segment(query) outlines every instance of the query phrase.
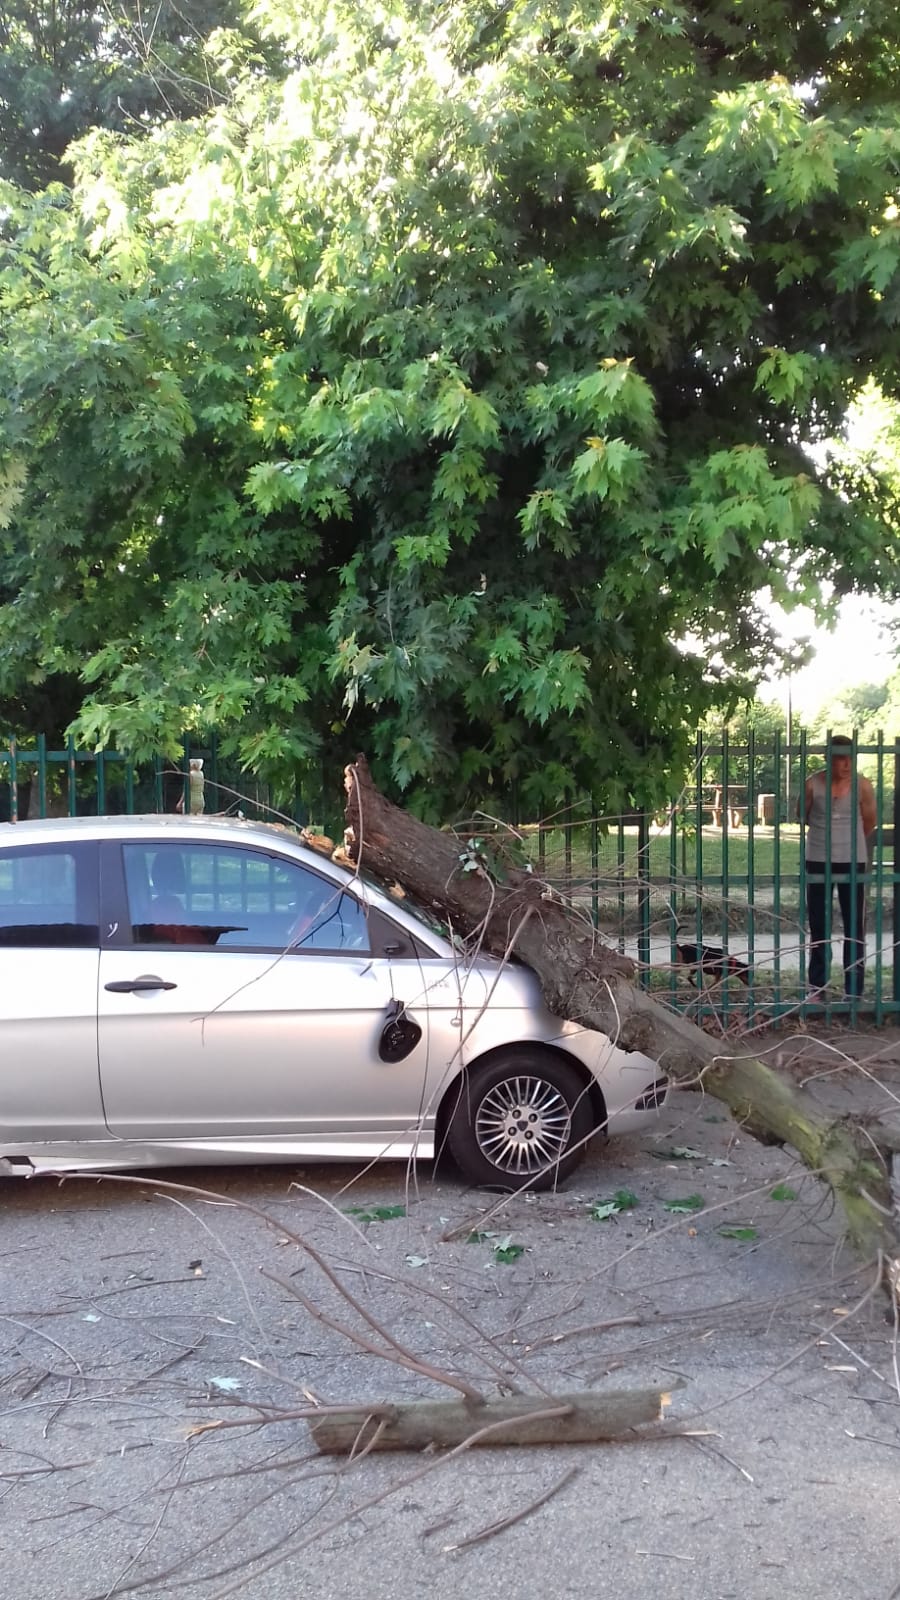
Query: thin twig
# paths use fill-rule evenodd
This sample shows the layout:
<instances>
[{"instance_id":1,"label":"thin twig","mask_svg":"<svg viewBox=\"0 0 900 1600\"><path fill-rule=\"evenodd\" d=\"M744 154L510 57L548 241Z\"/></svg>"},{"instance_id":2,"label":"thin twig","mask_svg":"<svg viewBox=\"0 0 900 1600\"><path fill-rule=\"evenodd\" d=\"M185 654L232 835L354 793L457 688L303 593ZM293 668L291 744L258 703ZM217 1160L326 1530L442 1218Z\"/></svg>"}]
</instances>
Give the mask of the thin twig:
<instances>
[{"instance_id":1,"label":"thin twig","mask_svg":"<svg viewBox=\"0 0 900 1600\"><path fill-rule=\"evenodd\" d=\"M452 1388L476 1405L485 1404L485 1396L465 1380L423 1361L398 1343L369 1315L365 1320L387 1341L389 1349L382 1349L365 1335L332 1317L315 1305L313 1301L288 1281L264 1269L260 1269L262 1276L277 1284L298 1300L313 1317L325 1326L341 1334L365 1352L393 1362L424 1377Z\"/></svg>"},{"instance_id":2,"label":"thin twig","mask_svg":"<svg viewBox=\"0 0 900 1600\"><path fill-rule=\"evenodd\" d=\"M185 1471L189 1455L189 1445L184 1451L175 1482L170 1489L154 1525L137 1551L126 1564L105 1594L104 1600L110 1600L124 1579L146 1552L157 1535L170 1506L179 1482Z\"/></svg>"},{"instance_id":3,"label":"thin twig","mask_svg":"<svg viewBox=\"0 0 900 1600\"><path fill-rule=\"evenodd\" d=\"M521 1509L495 1521L457 1543L442 1547L445 1554L460 1551L485 1540L523 1520L545 1504L572 1481L581 1471L580 1466L573 1466L553 1485Z\"/></svg>"}]
</instances>

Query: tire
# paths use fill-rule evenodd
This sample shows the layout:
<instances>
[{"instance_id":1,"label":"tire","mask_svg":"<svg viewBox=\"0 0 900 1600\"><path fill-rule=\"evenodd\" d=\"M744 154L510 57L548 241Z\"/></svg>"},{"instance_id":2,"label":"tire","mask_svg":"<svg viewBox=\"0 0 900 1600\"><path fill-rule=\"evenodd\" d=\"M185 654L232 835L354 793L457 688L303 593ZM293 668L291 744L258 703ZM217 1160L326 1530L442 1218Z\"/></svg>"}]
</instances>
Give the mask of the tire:
<instances>
[{"instance_id":1,"label":"tire","mask_svg":"<svg viewBox=\"0 0 900 1600\"><path fill-rule=\"evenodd\" d=\"M594 1128L594 1117L588 1091L578 1070L537 1047L522 1046L465 1073L453 1089L454 1100L447 1130L447 1145L462 1174L474 1185L511 1190L526 1186L532 1192L556 1187L577 1168L584 1156L588 1139Z\"/></svg>"}]
</instances>

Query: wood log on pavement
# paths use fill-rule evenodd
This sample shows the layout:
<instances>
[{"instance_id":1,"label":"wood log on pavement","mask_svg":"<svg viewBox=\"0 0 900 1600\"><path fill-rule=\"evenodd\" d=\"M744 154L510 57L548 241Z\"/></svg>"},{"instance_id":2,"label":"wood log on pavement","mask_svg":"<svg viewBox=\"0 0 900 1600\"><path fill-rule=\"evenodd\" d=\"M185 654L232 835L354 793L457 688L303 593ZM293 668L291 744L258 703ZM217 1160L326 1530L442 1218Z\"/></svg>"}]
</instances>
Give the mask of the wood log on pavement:
<instances>
[{"instance_id":1,"label":"wood log on pavement","mask_svg":"<svg viewBox=\"0 0 900 1600\"><path fill-rule=\"evenodd\" d=\"M315 1445L322 1454L357 1454L364 1449L386 1451L457 1447L468 1442L473 1446L514 1446L581 1443L622 1438L643 1424L659 1421L671 1394L656 1388L642 1388L629 1391L584 1391L556 1396L515 1396L490 1399L478 1406L461 1401L409 1401L358 1409L309 1421Z\"/></svg>"},{"instance_id":2,"label":"wood log on pavement","mask_svg":"<svg viewBox=\"0 0 900 1600\"><path fill-rule=\"evenodd\" d=\"M634 963L605 945L587 917L529 872L513 867L494 877L486 851L484 868L462 870L473 860L464 835L431 827L387 800L374 783L363 755L345 770L347 853L353 861L388 885L398 882L422 903L436 907L462 936L477 935L482 950L501 957L511 952L535 971L551 1012L606 1034L625 1050L638 1050L656 1059L674 1081L702 1089L724 1102L747 1131L767 1143L790 1146L811 1170L831 1186L844 1212L850 1238L865 1260L881 1260L886 1288L900 1299L900 1229L892 1206L889 1137L880 1143L877 1124L862 1128L847 1119L827 1116L809 1095L745 1052L735 1055L680 1014L659 1003L634 982Z\"/></svg>"}]
</instances>

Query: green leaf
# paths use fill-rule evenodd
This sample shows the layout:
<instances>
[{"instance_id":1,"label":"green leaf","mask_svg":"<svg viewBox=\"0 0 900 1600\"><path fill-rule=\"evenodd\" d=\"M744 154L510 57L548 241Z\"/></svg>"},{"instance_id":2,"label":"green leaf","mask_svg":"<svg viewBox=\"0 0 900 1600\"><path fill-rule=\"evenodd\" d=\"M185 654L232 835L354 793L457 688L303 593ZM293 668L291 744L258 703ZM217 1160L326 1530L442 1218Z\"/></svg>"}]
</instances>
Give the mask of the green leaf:
<instances>
[{"instance_id":1,"label":"green leaf","mask_svg":"<svg viewBox=\"0 0 900 1600\"><path fill-rule=\"evenodd\" d=\"M697 1212L703 1209L706 1203L704 1198L697 1193L684 1198L667 1200L663 1201L666 1211L678 1214L687 1214Z\"/></svg>"},{"instance_id":2,"label":"green leaf","mask_svg":"<svg viewBox=\"0 0 900 1600\"><path fill-rule=\"evenodd\" d=\"M654 1159L667 1160L706 1160L705 1154L690 1147L677 1146L669 1149L653 1150L649 1152Z\"/></svg>"},{"instance_id":3,"label":"green leaf","mask_svg":"<svg viewBox=\"0 0 900 1600\"><path fill-rule=\"evenodd\" d=\"M354 1217L359 1221L365 1223L380 1222L397 1219L406 1216L407 1212L405 1205L377 1205L369 1208L347 1208L345 1214Z\"/></svg>"},{"instance_id":4,"label":"green leaf","mask_svg":"<svg viewBox=\"0 0 900 1600\"><path fill-rule=\"evenodd\" d=\"M618 1189L611 1199L599 1200L592 1205L589 1213L592 1220L603 1221L615 1215L634 1209L639 1203L636 1195L628 1189Z\"/></svg>"},{"instance_id":5,"label":"green leaf","mask_svg":"<svg viewBox=\"0 0 900 1600\"><path fill-rule=\"evenodd\" d=\"M798 1198L797 1193L791 1186L785 1183L780 1183L774 1187L770 1193L770 1198L779 1202L791 1202Z\"/></svg>"},{"instance_id":6,"label":"green leaf","mask_svg":"<svg viewBox=\"0 0 900 1600\"><path fill-rule=\"evenodd\" d=\"M501 1264L511 1264L524 1253L525 1248L522 1244L512 1243L511 1244L495 1246L493 1251L494 1259Z\"/></svg>"},{"instance_id":7,"label":"green leaf","mask_svg":"<svg viewBox=\"0 0 900 1600\"><path fill-rule=\"evenodd\" d=\"M815 363L812 357L804 353L792 354L783 349L772 349L758 368L755 388L764 389L778 402L792 402L805 386L811 383L815 370Z\"/></svg>"},{"instance_id":8,"label":"green leaf","mask_svg":"<svg viewBox=\"0 0 900 1600\"><path fill-rule=\"evenodd\" d=\"M716 1230L719 1235L724 1238L742 1241L752 1241L758 1237L758 1229L752 1226L723 1226Z\"/></svg>"}]
</instances>

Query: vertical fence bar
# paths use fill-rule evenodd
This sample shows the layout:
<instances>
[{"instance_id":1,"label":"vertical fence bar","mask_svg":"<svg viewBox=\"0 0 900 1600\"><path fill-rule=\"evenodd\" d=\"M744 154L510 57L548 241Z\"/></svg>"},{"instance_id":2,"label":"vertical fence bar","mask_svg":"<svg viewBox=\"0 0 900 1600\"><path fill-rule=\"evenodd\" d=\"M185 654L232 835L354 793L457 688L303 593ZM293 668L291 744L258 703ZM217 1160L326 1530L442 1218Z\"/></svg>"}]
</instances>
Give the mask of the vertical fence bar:
<instances>
[{"instance_id":1,"label":"vertical fence bar","mask_svg":"<svg viewBox=\"0 0 900 1600\"><path fill-rule=\"evenodd\" d=\"M695 942L699 950L703 943L702 913L703 885L703 765L704 751L702 735L698 732L696 746L695 772L697 777L695 844Z\"/></svg>"},{"instance_id":2,"label":"vertical fence bar","mask_svg":"<svg viewBox=\"0 0 900 1600\"><path fill-rule=\"evenodd\" d=\"M104 815L106 811L106 774L105 770L106 754L105 750L95 751L96 773L96 800L98 817Z\"/></svg>"},{"instance_id":3,"label":"vertical fence bar","mask_svg":"<svg viewBox=\"0 0 900 1600\"><path fill-rule=\"evenodd\" d=\"M650 872L649 847L649 817L645 810L640 811L638 821L638 912L639 916L638 951L641 984L646 989L649 985L650 947Z\"/></svg>"},{"instance_id":4,"label":"vertical fence bar","mask_svg":"<svg viewBox=\"0 0 900 1600\"><path fill-rule=\"evenodd\" d=\"M47 758L46 737L43 733L37 736L37 767L38 789L38 816L44 818L47 814Z\"/></svg>"},{"instance_id":5,"label":"vertical fence bar","mask_svg":"<svg viewBox=\"0 0 900 1600\"><path fill-rule=\"evenodd\" d=\"M670 1001L674 1002L677 990L676 968L677 956L676 946L678 921L678 827L680 802L673 802L670 807L669 816L669 893L668 897L669 919L669 974L668 985ZM684 829L682 829L682 843L684 838Z\"/></svg>"},{"instance_id":6,"label":"vertical fence bar","mask_svg":"<svg viewBox=\"0 0 900 1600\"><path fill-rule=\"evenodd\" d=\"M690 826L686 796L684 801L679 806L677 814L681 838L681 874L680 897L678 909L679 919L686 909L687 903L687 897L686 888L688 872L687 862L688 846L688 833Z\"/></svg>"},{"instance_id":7,"label":"vertical fence bar","mask_svg":"<svg viewBox=\"0 0 900 1600\"><path fill-rule=\"evenodd\" d=\"M855 728L852 734L851 755L851 779L849 833L849 926L844 929L842 956L844 995L849 1001L849 1011L851 1023L856 1026L859 1014L860 969L852 960L849 970L843 966L843 959L846 954L859 954L858 940L863 940L863 963L865 959L865 920L860 918L857 901L860 878L860 870L858 861L859 803L857 764L858 756L857 734ZM849 941L849 951L845 948Z\"/></svg>"},{"instance_id":8,"label":"vertical fence bar","mask_svg":"<svg viewBox=\"0 0 900 1600\"><path fill-rule=\"evenodd\" d=\"M209 777L213 792L214 810L222 810L218 792L219 778L218 747L219 743L217 734L213 732L210 736L209 743L209 758L210 770ZM515 826L519 825L518 791L516 787L514 802L515 806L513 821ZM296 782L295 781L292 814L296 814L297 800Z\"/></svg>"},{"instance_id":9,"label":"vertical fence bar","mask_svg":"<svg viewBox=\"0 0 900 1600\"><path fill-rule=\"evenodd\" d=\"M900 737L894 743L894 751L893 848L892 905L892 997L895 1006L900 1006L900 891L900 827Z\"/></svg>"},{"instance_id":10,"label":"vertical fence bar","mask_svg":"<svg viewBox=\"0 0 900 1600\"><path fill-rule=\"evenodd\" d=\"M77 813L77 790L76 785L77 763L74 740L70 734L67 741L66 754L67 792L68 815L74 817Z\"/></svg>"},{"instance_id":11,"label":"vertical fence bar","mask_svg":"<svg viewBox=\"0 0 900 1600\"><path fill-rule=\"evenodd\" d=\"M620 815L617 819L616 850L616 881L618 934L617 943L619 953L624 953L625 947L626 921L625 872L625 844L624 819Z\"/></svg>"},{"instance_id":12,"label":"vertical fence bar","mask_svg":"<svg viewBox=\"0 0 900 1600\"><path fill-rule=\"evenodd\" d=\"M130 759L125 762L125 773L124 780L126 813L130 815L134 813L135 808L134 781L134 767L133 763Z\"/></svg>"},{"instance_id":13,"label":"vertical fence bar","mask_svg":"<svg viewBox=\"0 0 900 1600\"><path fill-rule=\"evenodd\" d=\"M799 745L800 769L798 784L798 803L800 854L798 921L798 961L800 977L800 1002L805 1004L808 972L806 946L806 897L807 883L806 860L806 783L807 751L805 730L801 729ZM789 746L789 761L794 749Z\"/></svg>"},{"instance_id":14,"label":"vertical fence bar","mask_svg":"<svg viewBox=\"0 0 900 1600\"><path fill-rule=\"evenodd\" d=\"M884 867L883 815L884 805L884 746L883 731L879 729L877 735L876 802L876 826L872 859L872 888L874 903L875 933L875 1023L880 1026L884 1020L884 970L883 955Z\"/></svg>"},{"instance_id":15,"label":"vertical fence bar","mask_svg":"<svg viewBox=\"0 0 900 1600\"><path fill-rule=\"evenodd\" d=\"M826 956L825 981L825 1000L830 1013L829 989L833 954L832 939L833 930L832 921L834 883L831 858L832 852L832 731L829 727L826 733L825 758L825 847L824 870L825 918L824 936Z\"/></svg>"},{"instance_id":16,"label":"vertical fence bar","mask_svg":"<svg viewBox=\"0 0 900 1600\"><path fill-rule=\"evenodd\" d=\"M727 973L727 962L729 938L730 882L730 841L731 819L731 755L727 725L723 726L721 756L722 786L721 868L720 929L719 939L726 958L725 973ZM728 1024L730 1008L730 997L727 977L723 976L723 980L719 986L718 997L724 1024Z\"/></svg>"},{"instance_id":17,"label":"vertical fence bar","mask_svg":"<svg viewBox=\"0 0 900 1600\"><path fill-rule=\"evenodd\" d=\"M781 958L781 828L782 812L781 797L782 775L782 742L780 729L776 729L774 737L775 788L773 822L773 852L772 861L773 881L772 892L773 914L773 1008L775 1015L780 1015L782 1003ZM785 812L789 812L789 779L786 784L785 801ZM788 814L785 818L790 825L790 819Z\"/></svg>"},{"instance_id":18,"label":"vertical fence bar","mask_svg":"<svg viewBox=\"0 0 900 1600\"><path fill-rule=\"evenodd\" d=\"M591 817L589 827L590 866L591 880L591 917L594 927L599 927L599 882L600 862L598 808L595 800L592 796L591 803Z\"/></svg>"},{"instance_id":19,"label":"vertical fence bar","mask_svg":"<svg viewBox=\"0 0 900 1600\"><path fill-rule=\"evenodd\" d=\"M154 800L157 813L162 813L164 809L163 790L163 759L157 754L153 761L154 777Z\"/></svg>"},{"instance_id":20,"label":"vertical fence bar","mask_svg":"<svg viewBox=\"0 0 900 1600\"><path fill-rule=\"evenodd\" d=\"M9 781L10 803L10 822L14 824L18 821L18 771L17 742L14 735L9 740Z\"/></svg>"},{"instance_id":21,"label":"vertical fence bar","mask_svg":"<svg viewBox=\"0 0 900 1600\"><path fill-rule=\"evenodd\" d=\"M748 779L746 823L747 831L747 944L748 988L747 999L748 1022L752 1023L754 1019L754 999L755 983L754 972L755 950L755 846L756 764L757 756L754 730L750 728L748 732L747 761L747 775Z\"/></svg>"}]
</instances>

